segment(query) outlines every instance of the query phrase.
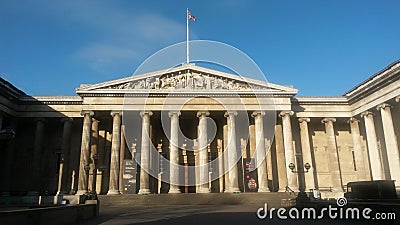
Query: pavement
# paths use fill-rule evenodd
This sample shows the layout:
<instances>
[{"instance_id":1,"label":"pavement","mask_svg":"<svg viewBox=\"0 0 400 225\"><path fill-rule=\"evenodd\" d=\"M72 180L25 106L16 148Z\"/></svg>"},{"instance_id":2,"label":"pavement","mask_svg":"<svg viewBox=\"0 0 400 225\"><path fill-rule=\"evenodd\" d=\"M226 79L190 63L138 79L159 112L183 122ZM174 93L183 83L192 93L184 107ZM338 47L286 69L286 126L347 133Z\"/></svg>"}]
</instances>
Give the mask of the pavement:
<instances>
[{"instance_id":1,"label":"pavement","mask_svg":"<svg viewBox=\"0 0 400 225\"><path fill-rule=\"evenodd\" d=\"M382 224L399 224L400 214L397 210L397 219L387 220L335 219L325 218L320 220L316 219L301 219L297 220L289 219L283 220L276 217L272 219L266 218L261 220L257 216L257 210L265 205L263 204L267 202L270 210L273 207L280 207L281 199L291 197L284 193L278 194L252 194L248 193L239 195L225 194L202 194L158 195L139 196L141 195L100 196L100 212L97 218L79 223L78 225L126 225L134 224L147 225L178 224L210 225L215 224L223 225L226 224L233 225L238 224L271 224L275 225L284 224Z\"/></svg>"}]
</instances>

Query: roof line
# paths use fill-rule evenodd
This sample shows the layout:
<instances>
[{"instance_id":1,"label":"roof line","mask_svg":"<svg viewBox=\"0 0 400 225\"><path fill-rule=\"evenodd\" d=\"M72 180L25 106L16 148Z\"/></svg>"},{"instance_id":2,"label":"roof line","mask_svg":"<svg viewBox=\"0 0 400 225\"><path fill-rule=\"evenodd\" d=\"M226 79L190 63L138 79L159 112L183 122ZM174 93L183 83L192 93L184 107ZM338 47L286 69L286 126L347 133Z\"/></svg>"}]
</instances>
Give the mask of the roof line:
<instances>
[{"instance_id":1,"label":"roof line","mask_svg":"<svg viewBox=\"0 0 400 225\"><path fill-rule=\"evenodd\" d=\"M352 92L361 86L367 83L372 80L377 76L389 70L394 66L400 63L400 60L397 60L391 63L383 69L375 73L367 79L353 87L353 88L344 93L342 96L345 96Z\"/></svg>"}]
</instances>

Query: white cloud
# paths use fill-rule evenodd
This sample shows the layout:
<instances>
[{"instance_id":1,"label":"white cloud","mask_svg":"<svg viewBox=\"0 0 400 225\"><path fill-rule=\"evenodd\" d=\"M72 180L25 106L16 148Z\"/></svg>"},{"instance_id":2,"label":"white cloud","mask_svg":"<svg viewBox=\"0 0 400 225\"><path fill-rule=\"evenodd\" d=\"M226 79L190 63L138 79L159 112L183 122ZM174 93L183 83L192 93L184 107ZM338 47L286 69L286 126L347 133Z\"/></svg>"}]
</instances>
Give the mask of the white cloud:
<instances>
[{"instance_id":1,"label":"white cloud","mask_svg":"<svg viewBox=\"0 0 400 225\"><path fill-rule=\"evenodd\" d=\"M114 67L113 64L120 63L127 60L144 60L145 56L161 47L183 40L185 36L185 23L175 21L159 13L151 11L146 12L133 9L128 10L121 7L113 1L87 1L83 2L79 1L47 1L41 8L41 13L46 13L52 17L60 19L61 23L83 27L87 30L96 34L89 43L82 46L78 46L72 56L81 61L88 64L92 69L104 71L107 66Z\"/></svg>"},{"instance_id":2,"label":"white cloud","mask_svg":"<svg viewBox=\"0 0 400 225\"><path fill-rule=\"evenodd\" d=\"M123 46L110 45L106 43L94 43L96 44L91 44L80 49L73 56L78 59L85 61L91 68L98 71L102 71L107 70L107 66L108 67L122 63L128 63L133 60L139 57L139 54L132 49L127 48Z\"/></svg>"},{"instance_id":3,"label":"white cloud","mask_svg":"<svg viewBox=\"0 0 400 225\"><path fill-rule=\"evenodd\" d=\"M165 41L169 42L173 40L178 40L185 36L181 34L185 34L185 23L178 23L167 18L161 15L152 13L147 13L149 14L144 14L136 17L133 21L134 21L133 27L141 37L155 41Z\"/></svg>"}]
</instances>

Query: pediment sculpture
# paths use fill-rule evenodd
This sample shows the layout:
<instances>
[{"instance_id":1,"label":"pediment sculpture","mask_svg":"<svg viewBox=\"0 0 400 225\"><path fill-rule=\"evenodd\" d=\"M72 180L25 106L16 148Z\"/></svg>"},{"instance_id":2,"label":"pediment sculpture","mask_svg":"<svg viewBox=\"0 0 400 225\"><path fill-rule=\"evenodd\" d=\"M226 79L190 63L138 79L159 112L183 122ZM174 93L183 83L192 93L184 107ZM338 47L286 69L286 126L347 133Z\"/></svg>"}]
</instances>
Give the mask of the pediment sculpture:
<instances>
[{"instance_id":1,"label":"pediment sculpture","mask_svg":"<svg viewBox=\"0 0 400 225\"><path fill-rule=\"evenodd\" d=\"M130 81L125 83L111 86L107 87L107 89L144 89L167 90L177 89L210 90L243 90L260 89L265 87L249 85L249 84L244 82L217 76L201 74L202 73L184 73L186 74L170 75L165 75L158 77L153 76L137 80Z\"/></svg>"}]
</instances>

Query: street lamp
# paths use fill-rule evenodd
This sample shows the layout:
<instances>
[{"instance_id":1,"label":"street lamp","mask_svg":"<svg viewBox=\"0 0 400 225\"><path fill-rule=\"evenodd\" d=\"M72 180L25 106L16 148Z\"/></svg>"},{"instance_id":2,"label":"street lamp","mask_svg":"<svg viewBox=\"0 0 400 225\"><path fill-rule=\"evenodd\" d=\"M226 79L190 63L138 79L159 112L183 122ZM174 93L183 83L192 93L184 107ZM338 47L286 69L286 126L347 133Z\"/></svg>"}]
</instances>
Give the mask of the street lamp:
<instances>
[{"instance_id":1,"label":"street lamp","mask_svg":"<svg viewBox=\"0 0 400 225\"><path fill-rule=\"evenodd\" d=\"M296 171L296 167L294 163L289 163L288 167L291 171L291 172L299 174L303 174L308 173L311 167L311 166L307 161L304 165L304 169ZM300 185L299 192L298 196L296 198L296 202L298 203L305 202L309 201L309 199L304 189L303 185Z\"/></svg>"},{"instance_id":2,"label":"street lamp","mask_svg":"<svg viewBox=\"0 0 400 225\"><path fill-rule=\"evenodd\" d=\"M288 168L294 173L300 173L298 174L308 173L310 168L311 168L311 166L308 162L304 164L304 166L305 170L297 170L296 172L296 169L295 171L296 167L294 163L289 163Z\"/></svg>"},{"instance_id":3,"label":"street lamp","mask_svg":"<svg viewBox=\"0 0 400 225\"><path fill-rule=\"evenodd\" d=\"M307 173L311 167L311 166L308 162L306 163L305 163L304 167L306 170Z\"/></svg>"},{"instance_id":4,"label":"street lamp","mask_svg":"<svg viewBox=\"0 0 400 225\"><path fill-rule=\"evenodd\" d=\"M291 171L294 172L296 171L294 171L295 167L294 163L290 163L288 166Z\"/></svg>"}]
</instances>

